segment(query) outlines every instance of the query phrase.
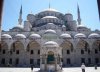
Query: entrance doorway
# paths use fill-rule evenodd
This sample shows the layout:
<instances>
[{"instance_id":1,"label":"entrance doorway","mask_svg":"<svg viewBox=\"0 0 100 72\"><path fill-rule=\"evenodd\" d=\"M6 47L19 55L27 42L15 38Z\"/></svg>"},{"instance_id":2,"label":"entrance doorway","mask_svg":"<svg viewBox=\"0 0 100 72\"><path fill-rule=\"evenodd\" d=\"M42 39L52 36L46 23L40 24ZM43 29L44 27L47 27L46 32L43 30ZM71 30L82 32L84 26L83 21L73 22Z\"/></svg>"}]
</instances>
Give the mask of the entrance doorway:
<instances>
[{"instance_id":1,"label":"entrance doorway","mask_svg":"<svg viewBox=\"0 0 100 72\"><path fill-rule=\"evenodd\" d=\"M55 54L51 51L48 52L47 60L47 64L54 64L54 59L55 61L54 55Z\"/></svg>"}]
</instances>

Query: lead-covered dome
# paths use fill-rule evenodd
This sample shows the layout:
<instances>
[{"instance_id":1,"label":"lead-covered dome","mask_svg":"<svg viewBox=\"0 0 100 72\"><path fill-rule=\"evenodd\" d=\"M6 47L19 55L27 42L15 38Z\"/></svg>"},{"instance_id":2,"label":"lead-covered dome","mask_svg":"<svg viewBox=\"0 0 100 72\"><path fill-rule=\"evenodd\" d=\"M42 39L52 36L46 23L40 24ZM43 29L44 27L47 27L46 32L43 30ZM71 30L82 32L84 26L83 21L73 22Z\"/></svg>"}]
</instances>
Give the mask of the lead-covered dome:
<instances>
[{"instance_id":1,"label":"lead-covered dome","mask_svg":"<svg viewBox=\"0 0 100 72\"><path fill-rule=\"evenodd\" d=\"M64 33L65 34L61 34L60 37L64 39L67 39L72 38L70 34Z\"/></svg>"},{"instance_id":2,"label":"lead-covered dome","mask_svg":"<svg viewBox=\"0 0 100 72\"><path fill-rule=\"evenodd\" d=\"M46 46L58 47L59 46L56 42L52 41L49 41L44 44Z\"/></svg>"},{"instance_id":3,"label":"lead-covered dome","mask_svg":"<svg viewBox=\"0 0 100 72\"><path fill-rule=\"evenodd\" d=\"M51 29L49 29L44 32L46 33L51 33L56 34L56 31Z\"/></svg>"},{"instance_id":4,"label":"lead-covered dome","mask_svg":"<svg viewBox=\"0 0 100 72\"><path fill-rule=\"evenodd\" d=\"M12 38L11 35L7 34L3 34L2 36L1 34L1 38L7 39L11 39Z\"/></svg>"},{"instance_id":5,"label":"lead-covered dome","mask_svg":"<svg viewBox=\"0 0 100 72\"><path fill-rule=\"evenodd\" d=\"M82 33L79 33L75 35L74 38L86 38L86 35Z\"/></svg>"},{"instance_id":6,"label":"lead-covered dome","mask_svg":"<svg viewBox=\"0 0 100 72\"><path fill-rule=\"evenodd\" d=\"M58 10L51 8L49 8L42 11L43 12L49 11L56 12L60 12Z\"/></svg>"},{"instance_id":7,"label":"lead-covered dome","mask_svg":"<svg viewBox=\"0 0 100 72\"><path fill-rule=\"evenodd\" d=\"M17 34L15 37L18 39L25 39L27 37L23 34Z\"/></svg>"},{"instance_id":8,"label":"lead-covered dome","mask_svg":"<svg viewBox=\"0 0 100 72\"><path fill-rule=\"evenodd\" d=\"M90 38L100 38L100 35L97 33L92 33L87 37Z\"/></svg>"},{"instance_id":9,"label":"lead-covered dome","mask_svg":"<svg viewBox=\"0 0 100 72\"><path fill-rule=\"evenodd\" d=\"M38 34L31 34L29 38L32 39L40 39L42 37Z\"/></svg>"}]
</instances>

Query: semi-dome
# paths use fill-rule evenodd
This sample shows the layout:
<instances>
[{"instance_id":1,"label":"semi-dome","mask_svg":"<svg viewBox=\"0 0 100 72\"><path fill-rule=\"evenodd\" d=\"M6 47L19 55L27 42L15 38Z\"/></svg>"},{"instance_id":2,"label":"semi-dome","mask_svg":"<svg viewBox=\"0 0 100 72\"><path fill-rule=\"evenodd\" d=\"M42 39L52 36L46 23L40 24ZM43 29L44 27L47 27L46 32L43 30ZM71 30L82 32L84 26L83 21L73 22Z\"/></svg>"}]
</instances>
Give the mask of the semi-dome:
<instances>
[{"instance_id":1,"label":"semi-dome","mask_svg":"<svg viewBox=\"0 0 100 72\"><path fill-rule=\"evenodd\" d=\"M54 33L55 35L56 31L55 30L49 29L44 32L46 33Z\"/></svg>"},{"instance_id":2,"label":"semi-dome","mask_svg":"<svg viewBox=\"0 0 100 72\"><path fill-rule=\"evenodd\" d=\"M86 35L82 33L79 33L75 35L74 38L86 38Z\"/></svg>"},{"instance_id":3,"label":"semi-dome","mask_svg":"<svg viewBox=\"0 0 100 72\"><path fill-rule=\"evenodd\" d=\"M47 42L43 45L48 46L58 47L59 46L56 42L52 41L49 41Z\"/></svg>"},{"instance_id":4,"label":"semi-dome","mask_svg":"<svg viewBox=\"0 0 100 72\"><path fill-rule=\"evenodd\" d=\"M23 34L17 34L15 37L19 39L25 39L27 37Z\"/></svg>"},{"instance_id":5,"label":"semi-dome","mask_svg":"<svg viewBox=\"0 0 100 72\"><path fill-rule=\"evenodd\" d=\"M100 35L97 33L92 33L87 37L90 38L100 38Z\"/></svg>"},{"instance_id":6,"label":"semi-dome","mask_svg":"<svg viewBox=\"0 0 100 72\"><path fill-rule=\"evenodd\" d=\"M3 34L2 36L1 34L1 38L10 39L12 38L11 35L7 34Z\"/></svg>"},{"instance_id":7,"label":"semi-dome","mask_svg":"<svg viewBox=\"0 0 100 72\"><path fill-rule=\"evenodd\" d=\"M29 38L32 39L40 39L42 37L38 34L31 34Z\"/></svg>"},{"instance_id":8,"label":"semi-dome","mask_svg":"<svg viewBox=\"0 0 100 72\"><path fill-rule=\"evenodd\" d=\"M64 33L65 34L61 34L60 37L64 39L68 38L72 38L70 34Z\"/></svg>"},{"instance_id":9,"label":"semi-dome","mask_svg":"<svg viewBox=\"0 0 100 72\"><path fill-rule=\"evenodd\" d=\"M46 16L41 19L49 19L47 18L51 19L49 18L55 19L59 19L57 17L53 16Z\"/></svg>"}]
</instances>

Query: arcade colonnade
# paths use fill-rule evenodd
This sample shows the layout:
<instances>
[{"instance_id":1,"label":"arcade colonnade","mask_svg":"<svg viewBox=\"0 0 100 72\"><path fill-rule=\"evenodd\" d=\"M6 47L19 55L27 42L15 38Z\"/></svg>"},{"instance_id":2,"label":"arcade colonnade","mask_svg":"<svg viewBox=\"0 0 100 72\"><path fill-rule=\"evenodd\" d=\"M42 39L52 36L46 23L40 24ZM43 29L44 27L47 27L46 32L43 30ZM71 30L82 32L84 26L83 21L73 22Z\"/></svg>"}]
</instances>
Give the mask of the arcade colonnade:
<instances>
[{"instance_id":1,"label":"arcade colonnade","mask_svg":"<svg viewBox=\"0 0 100 72\"><path fill-rule=\"evenodd\" d=\"M83 61L86 65L88 65L99 64L100 62L100 56L99 58L100 52L100 40L96 39L87 39L89 40L85 39L65 39L62 41L58 43L56 42L52 44L51 42L55 42L54 41L50 41L43 43L41 43L41 40L31 40L23 39L19 40L5 39L7 40L2 40L2 42L0 42L0 66L5 66L9 65L14 66L30 66L32 63L35 67L39 67L41 65L42 68L43 66L43 69L48 69L46 68L47 66L45 65L54 65L55 69L60 66L61 63L61 61L63 66L80 66ZM50 59L48 58L53 57ZM59 66L55 66L55 65L57 65ZM51 44L49 44L50 42ZM52 61L49 61L50 60Z\"/></svg>"}]
</instances>

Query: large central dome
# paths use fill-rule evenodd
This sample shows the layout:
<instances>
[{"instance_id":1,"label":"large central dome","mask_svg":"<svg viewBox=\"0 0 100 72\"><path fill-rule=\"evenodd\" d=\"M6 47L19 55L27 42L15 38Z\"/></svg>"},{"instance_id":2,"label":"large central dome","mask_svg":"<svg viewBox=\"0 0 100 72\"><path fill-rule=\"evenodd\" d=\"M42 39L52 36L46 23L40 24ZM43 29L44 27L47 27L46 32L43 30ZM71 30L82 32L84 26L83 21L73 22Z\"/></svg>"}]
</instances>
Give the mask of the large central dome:
<instances>
[{"instance_id":1,"label":"large central dome","mask_svg":"<svg viewBox=\"0 0 100 72\"><path fill-rule=\"evenodd\" d=\"M58 10L51 8L50 8L43 10L43 13L45 11L49 11L58 12Z\"/></svg>"}]
</instances>

